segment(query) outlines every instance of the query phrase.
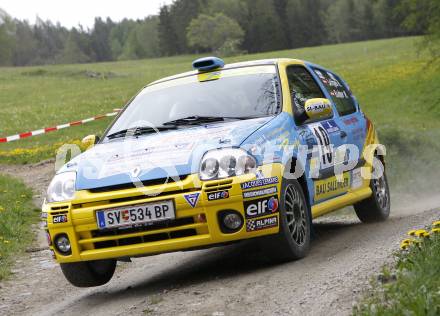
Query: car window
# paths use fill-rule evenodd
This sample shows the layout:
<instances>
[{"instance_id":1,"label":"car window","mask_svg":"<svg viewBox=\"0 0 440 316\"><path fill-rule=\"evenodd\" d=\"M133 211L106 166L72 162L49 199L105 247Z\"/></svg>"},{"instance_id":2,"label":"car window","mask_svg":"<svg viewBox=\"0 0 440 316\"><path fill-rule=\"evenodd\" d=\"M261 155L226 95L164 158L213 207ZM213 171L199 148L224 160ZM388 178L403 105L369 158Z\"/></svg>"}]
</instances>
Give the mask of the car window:
<instances>
[{"instance_id":1,"label":"car window","mask_svg":"<svg viewBox=\"0 0 440 316\"><path fill-rule=\"evenodd\" d=\"M314 98L324 98L324 95L312 76L306 68L302 66L295 65L287 67L287 74L289 86L289 92L291 97L293 110L295 118L303 122L308 120L304 108L306 100Z\"/></svg>"},{"instance_id":2,"label":"car window","mask_svg":"<svg viewBox=\"0 0 440 316\"><path fill-rule=\"evenodd\" d=\"M208 73L214 77L209 80L200 80L199 76L184 77L148 86L138 94L110 129L108 134L137 126L161 126L166 122L192 116L237 117L264 117L278 114L281 108L280 86L276 68L271 65L242 68L227 69L213 73Z\"/></svg>"},{"instance_id":3,"label":"car window","mask_svg":"<svg viewBox=\"0 0 440 316\"><path fill-rule=\"evenodd\" d=\"M340 78L331 72L317 69L314 69L314 71L329 93L333 101L340 116L346 115L356 112L356 107L355 102L350 90L346 88Z\"/></svg>"}]
</instances>

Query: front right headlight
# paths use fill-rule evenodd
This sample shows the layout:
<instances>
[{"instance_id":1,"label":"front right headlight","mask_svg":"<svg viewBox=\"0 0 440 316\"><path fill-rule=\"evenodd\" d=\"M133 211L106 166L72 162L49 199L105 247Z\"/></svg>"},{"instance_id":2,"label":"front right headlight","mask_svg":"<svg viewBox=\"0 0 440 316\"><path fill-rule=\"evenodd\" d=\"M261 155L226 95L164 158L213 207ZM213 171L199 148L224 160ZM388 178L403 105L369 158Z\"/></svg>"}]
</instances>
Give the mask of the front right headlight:
<instances>
[{"instance_id":1,"label":"front right headlight","mask_svg":"<svg viewBox=\"0 0 440 316\"><path fill-rule=\"evenodd\" d=\"M76 172L69 171L55 175L50 184L47 190L47 202L51 203L54 202L60 202L72 200L74 196L75 192L76 176Z\"/></svg>"},{"instance_id":2,"label":"front right headlight","mask_svg":"<svg viewBox=\"0 0 440 316\"><path fill-rule=\"evenodd\" d=\"M243 175L255 171L257 163L254 157L248 154L245 150L238 148L225 148L208 151L201 160L199 175L201 180L211 180Z\"/></svg>"}]
</instances>

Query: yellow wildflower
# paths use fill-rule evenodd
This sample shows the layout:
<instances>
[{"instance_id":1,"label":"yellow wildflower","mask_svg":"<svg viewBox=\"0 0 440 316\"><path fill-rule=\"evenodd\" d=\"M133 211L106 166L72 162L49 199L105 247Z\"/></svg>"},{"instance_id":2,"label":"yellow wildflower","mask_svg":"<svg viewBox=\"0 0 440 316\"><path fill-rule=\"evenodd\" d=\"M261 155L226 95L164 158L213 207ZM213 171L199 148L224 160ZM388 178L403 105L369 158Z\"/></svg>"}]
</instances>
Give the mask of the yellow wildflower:
<instances>
[{"instance_id":1,"label":"yellow wildflower","mask_svg":"<svg viewBox=\"0 0 440 316\"><path fill-rule=\"evenodd\" d=\"M440 221L434 221L432 224L433 227L440 227Z\"/></svg>"},{"instance_id":2,"label":"yellow wildflower","mask_svg":"<svg viewBox=\"0 0 440 316\"><path fill-rule=\"evenodd\" d=\"M417 230L410 230L410 232L409 230L407 234L410 236L415 236L415 234Z\"/></svg>"},{"instance_id":3,"label":"yellow wildflower","mask_svg":"<svg viewBox=\"0 0 440 316\"><path fill-rule=\"evenodd\" d=\"M1 212L5 210L4 207L0 206L0 212Z\"/></svg>"},{"instance_id":4,"label":"yellow wildflower","mask_svg":"<svg viewBox=\"0 0 440 316\"><path fill-rule=\"evenodd\" d=\"M5 245L6 244L9 244L11 242L8 240L4 240Z\"/></svg>"},{"instance_id":5,"label":"yellow wildflower","mask_svg":"<svg viewBox=\"0 0 440 316\"><path fill-rule=\"evenodd\" d=\"M424 238L429 237L429 233L425 230L423 229L419 229L421 230L417 230L415 233L415 234L417 237L421 237Z\"/></svg>"},{"instance_id":6,"label":"yellow wildflower","mask_svg":"<svg viewBox=\"0 0 440 316\"><path fill-rule=\"evenodd\" d=\"M436 233L440 233L440 227L436 228L433 228L430 233L432 234Z\"/></svg>"}]
</instances>

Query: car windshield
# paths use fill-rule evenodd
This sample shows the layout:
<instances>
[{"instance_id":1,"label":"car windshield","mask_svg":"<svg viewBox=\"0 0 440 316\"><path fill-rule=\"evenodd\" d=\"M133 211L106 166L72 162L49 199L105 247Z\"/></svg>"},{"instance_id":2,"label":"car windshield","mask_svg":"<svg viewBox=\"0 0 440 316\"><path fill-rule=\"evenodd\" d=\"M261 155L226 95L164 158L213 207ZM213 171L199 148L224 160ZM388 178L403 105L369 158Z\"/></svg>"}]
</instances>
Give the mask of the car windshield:
<instances>
[{"instance_id":1,"label":"car windshield","mask_svg":"<svg viewBox=\"0 0 440 316\"><path fill-rule=\"evenodd\" d=\"M242 119L276 115L281 110L280 86L277 74L276 67L272 66L260 66L246 67L195 75L154 84L143 89L131 102L118 119L105 135L111 135L131 128L149 126L163 127L164 125L191 125L198 122L203 123L215 122L216 118L223 119Z\"/></svg>"}]
</instances>

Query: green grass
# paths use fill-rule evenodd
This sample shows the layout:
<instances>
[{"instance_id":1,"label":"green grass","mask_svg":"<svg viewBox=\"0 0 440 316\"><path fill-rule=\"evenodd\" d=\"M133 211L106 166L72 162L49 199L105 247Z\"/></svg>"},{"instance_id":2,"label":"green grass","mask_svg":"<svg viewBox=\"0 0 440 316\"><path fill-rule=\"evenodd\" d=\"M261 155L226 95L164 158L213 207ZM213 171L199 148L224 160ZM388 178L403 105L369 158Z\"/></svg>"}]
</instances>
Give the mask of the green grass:
<instances>
[{"instance_id":1,"label":"green grass","mask_svg":"<svg viewBox=\"0 0 440 316\"><path fill-rule=\"evenodd\" d=\"M397 256L397 265L390 270L385 267L380 279L382 282L373 281L373 290L354 308L353 315L366 316L379 315L384 316L417 315L440 315L440 234L438 234L425 241L418 247L413 245L407 253L399 253Z\"/></svg>"},{"instance_id":2,"label":"green grass","mask_svg":"<svg viewBox=\"0 0 440 316\"><path fill-rule=\"evenodd\" d=\"M32 192L22 183L8 176L0 176L0 280L6 277L9 273L11 265L16 258L32 240L33 234L30 228L30 224L36 222L40 211L35 208L32 202Z\"/></svg>"},{"instance_id":3,"label":"green grass","mask_svg":"<svg viewBox=\"0 0 440 316\"><path fill-rule=\"evenodd\" d=\"M428 66L430 55L419 54L416 45L420 38L409 37L281 51L227 58L227 62L279 57L299 58L311 61L334 70L349 82L364 111L378 127L380 139L388 148L388 173L392 184L407 190L432 183L431 176L439 176L439 163L435 153L440 152L440 88L440 72L438 67ZM2 68L0 72L0 135L4 136L80 119L108 112L116 107L120 107L144 85L158 78L189 70L193 59L199 56L181 56L168 58L80 65L57 65L40 67ZM0 144L0 163L28 163L54 157L54 145L80 139L89 134L100 134L110 122L109 118L92 123L6 144ZM16 148L32 148L31 151L16 150Z\"/></svg>"}]
</instances>

